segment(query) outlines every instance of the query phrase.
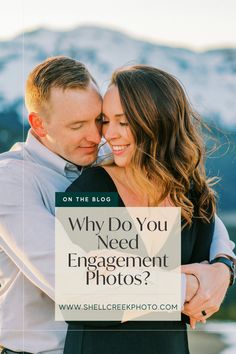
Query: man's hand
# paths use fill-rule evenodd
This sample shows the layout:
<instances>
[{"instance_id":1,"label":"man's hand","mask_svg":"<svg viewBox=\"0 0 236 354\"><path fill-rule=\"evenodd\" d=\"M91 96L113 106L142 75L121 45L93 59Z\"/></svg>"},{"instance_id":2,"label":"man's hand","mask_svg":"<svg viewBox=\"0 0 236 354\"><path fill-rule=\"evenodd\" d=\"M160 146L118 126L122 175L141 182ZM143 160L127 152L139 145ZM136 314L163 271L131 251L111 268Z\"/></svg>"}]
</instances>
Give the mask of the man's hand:
<instances>
[{"instance_id":1,"label":"man's hand","mask_svg":"<svg viewBox=\"0 0 236 354\"><path fill-rule=\"evenodd\" d=\"M230 277L229 270L226 265L220 263L212 264L212 265L200 263L194 263L196 264L183 265L181 268L183 273L188 274L192 274L196 276L200 283L199 288L195 296L189 302L184 305L183 313L196 320L197 321L204 321L218 311L222 302L224 298L229 285ZM206 316L203 316L202 312L203 310L206 312Z\"/></svg>"}]
</instances>

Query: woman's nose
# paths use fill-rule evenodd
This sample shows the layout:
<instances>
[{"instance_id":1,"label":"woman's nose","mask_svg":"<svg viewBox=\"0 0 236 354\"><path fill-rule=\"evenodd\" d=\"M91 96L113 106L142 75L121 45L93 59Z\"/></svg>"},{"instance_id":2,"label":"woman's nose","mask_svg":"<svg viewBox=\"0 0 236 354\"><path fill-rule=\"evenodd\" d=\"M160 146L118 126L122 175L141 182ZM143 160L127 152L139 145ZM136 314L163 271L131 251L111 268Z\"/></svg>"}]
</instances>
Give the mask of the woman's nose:
<instances>
[{"instance_id":1,"label":"woman's nose","mask_svg":"<svg viewBox=\"0 0 236 354\"><path fill-rule=\"evenodd\" d=\"M117 138L120 136L119 132L116 125L112 124L113 123L109 123L103 126L103 135L107 141Z\"/></svg>"}]
</instances>

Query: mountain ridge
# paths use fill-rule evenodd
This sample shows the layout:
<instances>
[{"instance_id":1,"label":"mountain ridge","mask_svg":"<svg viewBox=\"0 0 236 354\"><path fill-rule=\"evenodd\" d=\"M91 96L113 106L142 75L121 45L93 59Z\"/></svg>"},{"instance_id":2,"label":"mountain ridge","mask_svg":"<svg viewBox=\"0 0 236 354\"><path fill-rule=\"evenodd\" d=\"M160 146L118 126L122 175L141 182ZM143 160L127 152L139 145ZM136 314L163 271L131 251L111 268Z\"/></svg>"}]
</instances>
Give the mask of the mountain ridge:
<instances>
[{"instance_id":1,"label":"mountain ridge","mask_svg":"<svg viewBox=\"0 0 236 354\"><path fill-rule=\"evenodd\" d=\"M193 106L213 128L213 135L219 137L219 141L223 148L229 146L229 151L220 153L215 157L207 159L207 169L210 175L218 175L222 177L222 182L217 187L220 197L221 208L226 211L235 209L236 191L235 187L236 171L235 165L236 135L236 49L229 48L217 49L202 52L198 52L187 49L161 45L134 38L114 30L88 26L81 26L69 31L56 31L45 28L41 28L17 36L12 40L0 42L0 152L7 150L16 141L22 141L26 135L27 125L27 114L24 108L24 84L27 76L34 66L49 56L58 55L65 55L78 59L85 63L98 82L104 93L113 70L124 65L128 65L138 63L156 66L169 72L179 79L186 90ZM218 131L213 127L217 126L226 133Z\"/></svg>"},{"instance_id":2,"label":"mountain ridge","mask_svg":"<svg viewBox=\"0 0 236 354\"><path fill-rule=\"evenodd\" d=\"M8 41L0 41L0 112L16 106L16 110L22 112L24 88L23 84L32 68L48 56L63 55L73 57L85 63L97 80L104 92L112 71L118 67L137 63L156 66L169 72L179 79L185 88L195 109L204 117L211 121L215 121L228 130L236 130L236 48L223 48L198 52L188 49L168 46L138 39L118 31L96 26L80 26L71 30L65 31L53 30L43 27L19 35Z\"/></svg>"}]
</instances>

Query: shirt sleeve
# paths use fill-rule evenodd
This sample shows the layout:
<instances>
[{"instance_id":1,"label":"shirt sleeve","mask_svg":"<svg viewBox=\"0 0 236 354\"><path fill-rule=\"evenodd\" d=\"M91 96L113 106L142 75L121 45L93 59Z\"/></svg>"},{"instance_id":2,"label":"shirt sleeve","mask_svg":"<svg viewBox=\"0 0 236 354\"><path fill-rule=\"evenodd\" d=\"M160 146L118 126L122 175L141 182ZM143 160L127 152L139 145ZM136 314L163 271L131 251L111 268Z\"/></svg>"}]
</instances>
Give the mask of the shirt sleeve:
<instances>
[{"instance_id":1,"label":"shirt sleeve","mask_svg":"<svg viewBox=\"0 0 236 354\"><path fill-rule=\"evenodd\" d=\"M210 249L210 260L214 259L218 254L224 254L233 258L235 262L236 260L236 256L233 250L235 246L234 242L233 242L229 239L229 235L225 226L221 220L216 214L215 217L215 225L213 237Z\"/></svg>"},{"instance_id":2,"label":"shirt sleeve","mask_svg":"<svg viewBox=\"0 0 236 354\"><path fill-rule=\"evenodd\" d=\"M52 299L54 299L54 264L55 256L54 215L49 212L44 203L37 181L32 175L24 173L24 167L22 161L16 161L16 165L5 166L0 168L0 194L1 198L0 209L0 246L26 277Z\"/></svg>"}]
</instances>

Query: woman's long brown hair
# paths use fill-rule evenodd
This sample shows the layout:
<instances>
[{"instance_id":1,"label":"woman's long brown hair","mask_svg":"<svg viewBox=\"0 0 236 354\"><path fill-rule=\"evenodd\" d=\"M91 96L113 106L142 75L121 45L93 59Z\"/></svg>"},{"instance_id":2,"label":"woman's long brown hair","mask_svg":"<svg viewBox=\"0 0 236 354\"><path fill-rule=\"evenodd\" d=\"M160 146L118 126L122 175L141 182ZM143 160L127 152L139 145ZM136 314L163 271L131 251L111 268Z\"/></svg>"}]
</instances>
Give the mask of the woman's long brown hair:
<instances>
[{"instance_id":1,"label":"woman's long brown hair","mask_svg":"<svg viewBox=\"0 0 236 354\"><path fill-rule=\"evenodd\" d=\"M199 116L193 111L179 82L172 75L153 67L141 65L130 66L114 71L110 85L115 85L118 89L122 106L135 140L137 147L132 159L132 165L135 172L136 181L141 191L146 190L149 197L149 205L155 206L162 202L168 196L174 205L182 208L182 216L188 225L191 225L193 216L199 217L209 222L215 212L216 206L215 194L211 186L213 179L207 179L204 165L205 155L205 148L201 133L202 122Z\"/></svg>"}]
</instances>

